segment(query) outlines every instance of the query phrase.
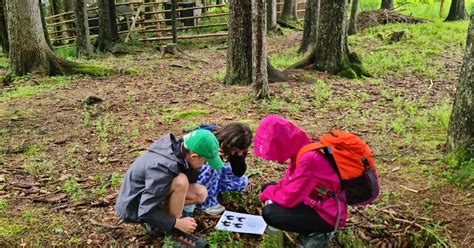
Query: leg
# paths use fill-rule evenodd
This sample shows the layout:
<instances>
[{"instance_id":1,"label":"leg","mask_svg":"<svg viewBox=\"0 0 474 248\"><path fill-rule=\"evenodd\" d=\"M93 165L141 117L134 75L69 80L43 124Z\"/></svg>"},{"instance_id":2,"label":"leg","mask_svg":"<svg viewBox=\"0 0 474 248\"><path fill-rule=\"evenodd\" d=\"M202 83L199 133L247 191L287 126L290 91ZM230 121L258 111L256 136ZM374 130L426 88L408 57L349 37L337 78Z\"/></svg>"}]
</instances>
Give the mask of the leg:
<instances>
[{"instance_id":1,"label":"leg","mask_svg":"<svg viewBox=\"0 0 474 248\"><path fill-rule=\"evenodd\" d=\"M325 222L319 215L317 212L310 207L305 205L301 203L296 206L292 208L283 208L277 204L273 203L268 205L263 208L263 217L266 223L271 226L282 230L306 234L317 232L322 233L327 233L333 231L334 227Z\"/></svg>"},{"instance_id":2,"label":"leg","mask_svg":"<svg viewBox=\"0 0 474 248\"><path fill-rule=\"evenodd\" d=\"M176 218L180 218L182 216L183 208L185 203L185 199L188 191L189 185L188 179L186 175L182 173L181 173L176 177L174 178L172 182L171 187L168 205L168 209L170 214Z\"/></svg>"},{"instance_id":3,"label":"leg","mask_svg":"<svg viewBox=\"0 0 474 248\"><path fill-rule=\"evenodd\" d=\"M207 198L208 194L206 187L202 185L193 183L194 184L189 184L188 192L187 192L185 200L185 205L194 204L202 204L205 200Z\"/></svg>"}]
</instances>

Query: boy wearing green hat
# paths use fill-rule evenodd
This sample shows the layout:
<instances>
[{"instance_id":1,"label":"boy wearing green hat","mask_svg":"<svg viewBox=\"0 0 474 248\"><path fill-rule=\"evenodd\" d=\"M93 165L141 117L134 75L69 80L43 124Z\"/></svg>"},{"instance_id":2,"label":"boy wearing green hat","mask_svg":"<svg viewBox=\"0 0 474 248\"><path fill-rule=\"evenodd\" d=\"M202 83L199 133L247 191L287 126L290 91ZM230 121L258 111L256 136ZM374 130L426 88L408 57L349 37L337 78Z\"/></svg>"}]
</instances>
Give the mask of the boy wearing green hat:
<instances>
[{"instance_id":1,"label":"boy wearing green hat","mask_svg":"<svg viewBox=\"0 0 474 248\"><path fill-rule=\"evenodd\" d=\"M126 173L117 198L116 207L119 217L127 223L142 223L146 225L148 231L152 233L160 232L181 233L188 241L190 237L185 235L193 232L197 226L196 221L190 217L181 218L184 205L197 204L203 203L207 196L207 189L203 186L196 183L200 169L206 162L213 168L218 170L224 166L219 154L219 144L215 136L209 130L196 130L184 136L181 140L176 140L172 134L168 134L157 140L141 155L135 160Z\"/></svg>"}]
</instances>

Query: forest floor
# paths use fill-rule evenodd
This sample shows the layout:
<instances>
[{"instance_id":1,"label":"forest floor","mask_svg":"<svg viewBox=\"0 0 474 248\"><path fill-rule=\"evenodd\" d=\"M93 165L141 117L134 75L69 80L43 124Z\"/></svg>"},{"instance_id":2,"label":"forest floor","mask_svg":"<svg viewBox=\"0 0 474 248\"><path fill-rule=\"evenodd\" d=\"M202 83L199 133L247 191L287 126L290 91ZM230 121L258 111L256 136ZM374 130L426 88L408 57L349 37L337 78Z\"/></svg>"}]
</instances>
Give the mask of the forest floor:
<instances>
[{"instance_id":1,"label":"forest floor","mask_svg":"<svg viewBox=\"0 0 474 248\"><path fill-rule=\"evenodd\" d=\"M473 244L474 224L472 174L460 173L450 160L443 156L452 99L463 55L467 26L467 21L456 23L433 22L413 25L396 24L367 29L350 39L352 49L361 55L366 67L374 76L354 81L316 71L284 69L302 57L296 53L302 33L290 32L282 36L270 36L268 49L272 62L289 76L288 82L271 84L269 100L254 101L251 87L225 86L220 82L225 74L226 39L182 43L182 48L200 61L167 57L160 59L156 44L133 44L128 47L130 54L116 57L104 55L87 62L119 69L120 73L102 77L77 76L69 77L50 77L34 81L27 77L18 78L15 87L1 89L0 99L0 246L21 245L129 245L162 244L163 240L147 237L143 226L122 223L115 215L114 204L122 177L134 159L156 139L169 132L179 135L201 123L223 124L234 121L247 122L254 130L262 118L273 113L287 117L314 137L334 128L349 130L361 135L373 150L381 186L381 194L375 205L350 209L347 227L340 232L333 246L355 247L370 246L374 247L469 246ZM286 166L258 160L250 153L248 164L249 188L242 192L223 195L221 200L227 209L256 214L262 212L257 197L261 184L281 178ZM242 235L213 231L215 219L199 214L197 235L208 237L213 246L269 247L267 236ZM408 30L408 36L396 43L390 43L386 38L392 31ZM100 97L103 101L87 106L83 100L90 96ZM0 73L4 74L8 67L3 57L0 61ZM295 234L284 236L288 246L295 242Z\"/></svg>"}]
</instances>

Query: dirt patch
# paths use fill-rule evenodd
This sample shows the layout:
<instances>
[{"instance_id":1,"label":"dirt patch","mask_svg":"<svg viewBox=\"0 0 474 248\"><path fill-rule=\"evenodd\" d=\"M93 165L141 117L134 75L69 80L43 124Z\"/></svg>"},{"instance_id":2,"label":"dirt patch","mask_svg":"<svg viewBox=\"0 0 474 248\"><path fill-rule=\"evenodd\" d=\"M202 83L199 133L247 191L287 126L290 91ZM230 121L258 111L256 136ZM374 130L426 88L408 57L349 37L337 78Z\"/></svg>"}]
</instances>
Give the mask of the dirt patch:
<instances>
[{"instance_id":1,"label":"dirt patch","mask_svg":"<svg viewBox=\"0 0 474 248\"><path fill-rule=\"evenodd\" d=\"M394 23L406 23L411 24L424 23L428 21L428 20L398 13L399 12L388 10L377 10L375 11L364 11L360 13L357 17L357 29L361 30L379 25L382 25Z\"/></svg>"}]
</instances>

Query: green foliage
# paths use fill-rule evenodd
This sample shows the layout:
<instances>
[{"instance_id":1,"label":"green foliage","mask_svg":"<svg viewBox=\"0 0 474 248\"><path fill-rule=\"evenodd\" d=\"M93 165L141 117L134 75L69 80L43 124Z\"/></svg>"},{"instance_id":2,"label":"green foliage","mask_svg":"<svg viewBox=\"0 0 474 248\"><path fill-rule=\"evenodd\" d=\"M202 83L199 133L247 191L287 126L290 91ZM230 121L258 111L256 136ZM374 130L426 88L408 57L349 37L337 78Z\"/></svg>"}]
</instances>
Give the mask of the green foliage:
<instances>
[{"instance_id":1,"label":"green foliage","mask_svg":"<svg viewBox=\"0 0 474 248\"><path fill-rule=\"evenodd\" d=\"M15 223L10 219L2 219L4 218L0 219L0 239L9 239L14 238L24 232L25 228L25 227L16 223Z\"/></svg>"},{"instance_id":2,"label":"green foliage","mask_svg":"<svg viewBox=\"0 0 474 248\"><path fill-rule=\"evenodd\" d=\"M93 181L98 184L98 186L92 189L92 193L98 197L103 196L106 194L106 190L107 182L106 178L104 174L98 174L93 177Z\"/></svg>"},{"instance_id":3,"label":"green foliage","mask_svg":"<svg viewBox=\"0 0 474 248\"><path fill-rule=\"evenodd\" d=\"M8 200L6 199L0 199L0 214L2 214L7 210L8 204Z\"/></svg>"},{"instance_id":4,"label":"green foliage","mask_svg":"<svg viewBox=\"0 0 474 248\"><path fill-rule=\"evenodd\" d=\"M107 67L102 66L93 64L79 64L73 69L73 73L78 74L88 75L102 77L111 75L114 71L114 69Z\"/></svg>"},{"instance_id":5,"label":"green foliage","mask_svg":"<svg viewBox=\"0 0 474 248\"><path fill-rule=\"evenodd\" d=\"M112 187L115 187L120 186L123 180L124 175L120 174L122 173L113 172L110 177L110 183Z\"/></svg>"},{"instance_id":6,"label":"green foliage","mask_svg":"<svg viewBox=\"0 0 474 248\"><path fill-rule=\"evenodd\" d=\"M10 65L9 64L9 59L6 57L4 57L0 56L0 69L6 70L9 69Z\"/></svg>"},{"instance_id":7,"label":"green foliage","mask_svg":"<svg viewBox=\"0 0 474 248\"><path fill-rule=\"evenodd\" d=\"M268 114L275 113L275 114L280 113L280 111L285 104L285 103L283 100L276 97L274 97L270 99L264 99L261 103L261 109L263 112Z\"/></svg>"},{"instance_id":8,"label":"green foliage","mask_svg":"<svg viewBox=\"0 0 474 248\"><path fill-rule=\"evenodd\" d=\"M72 46L64 46L56 48L54 52L55 52L56 55L61 57L65 59L75 59L77 56L76 46L74 45Z\"/></svg>"},{"instance_id":9,"label":"green foliage","mask_svg":"<svg viewBox=\"0 0 474 248\"><path fill-rule=\"evenodd\" d=\"M232 232L216 230L215 230L209 234L208 242L210 247L211 248L229 247L234 248L242 247L242 245L237 241L233 239L233 237Z\"/></svg>"},{"instance_id":10,"label":"green foliage","mask_svg":"<svg viewBox=\"0 0 474 248\"><path fill-rule=\"evenodd\" d=\"M23 165L24 169L31 175L35 177L40 178L38 177L48 176L53 173L55 168L53 164L49 161L45 160L43 161L39 161L33 160L28 162Z\"/></svg>"},{"instance_id":11,"label":"green foliage","mask_svg":"<svg viewBox=\"0 0 474 248\"><path fill-rule=\"evenodd\" d=\"M444 66L441 57L445 55L447 51L453 51L449 56L462 55L466 37L468 21L458 22L445 22L437 21L420 24L394 24L379 26L367 29L349 38L352 47L363 59L363 63L370 73L376 76L393 76L398 77L406 75L413 75L442 80L444 75L440 74ZM408 36L406 40L392 43L380 40L380 35L387 34L399 30L408 30Z\"/></svg>"},{"instance_id":12,"label":"green foliage","mask_svg":"<svg viewBox=\"0 0 474 248\"><path fill-rule=\"evenodd\" d=\"M368 244L356 238L356 237L351 229L345 229L343 230L338 232L337 235L337 242L344 248L359 248L368 247Z\"/></svg>"},{"instance_id":13,"label":"green foliage","mask_svg":"<svg viewBox=\"0 0 474 248\"><path fill-rule=\"evenodd\" d=\"M313 93L314 99L313 97L313 102L314 106L318 108L323 106L328 100L332 93L332 91L329 85L327 85L324 81L317 79L315 80L311 80L315 83L312 86ZM305 79L307 79L309 77L305 75Z\"/></svg>"},{"instance_id":14,"label":"green foliage","mask_svg":"<svg viewBox=\"0 0 474 248\"><path fill-rule=\"evenodd\" d=\"M21 85L31 79L30 75L20 77L15 77L14 81L14 85L20 85L20 86L7 89L2 91L0 95L0 102L2 102L17 98L22 98L55 91L55 90L66 87L72 82L72 77L59 76L47 77L43 78L39 81L39 85L32 86L28 85L22 86Z\"/></svg>"},{"instance_id":15,"label":"green foliage","mask_svg":"<svg viewBox=\"0 0 474 248\"><path fill-rule=\"evenodd\" d=\"M71 177L70 179L66 180L63 186L63 191L74 201L80 201L84 199L85 197L85 195L82 189L78 183L77 182L75 177Z\"/></svg>"},{"instance_id":16,"label":"green foliage","mask_svg":"<svg viewBox=\"0 0 474 248\"><path fill-rule=\"evenodd\" d=\"M298 54L297 51L300 48L297 46L295 46L288 49L283 53L276 53L272 55L271 54L270 60L271 64L275 67L281 69L288 68L292 65L301 60L305 56L302 54Z\"/></svg>"},{"instance_id":17,"label":"green foliage","mask_svg":"<svg viewBox=\"0 0 474 248\"><path fill-rule=\"evenodd\" d=\"M448 170L443 173L446 178L455 184L463 188L468 189L474 189L474 157L466 152L464 151L456 151L449 154L445 157L444 161L448 166Z\"/></svg>"},{"instance_id":18,"label":"green foliage","mask_svg":"<svg viewBox=\"0 0 474 248\"><path fill-rule=\"evenodd\" d=\"M197 117L202 116L208 114L208 112L207 110L199 109L195 109L197 110L192 109L192 110L185 111L177 113L166 115L163 116L163 121L168 124L171 124L174 120L183 119L188 119Z\"/></svg>"}]
</instances>

